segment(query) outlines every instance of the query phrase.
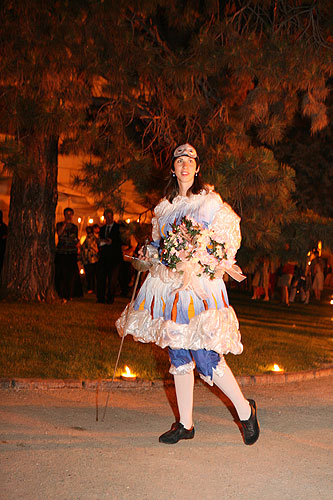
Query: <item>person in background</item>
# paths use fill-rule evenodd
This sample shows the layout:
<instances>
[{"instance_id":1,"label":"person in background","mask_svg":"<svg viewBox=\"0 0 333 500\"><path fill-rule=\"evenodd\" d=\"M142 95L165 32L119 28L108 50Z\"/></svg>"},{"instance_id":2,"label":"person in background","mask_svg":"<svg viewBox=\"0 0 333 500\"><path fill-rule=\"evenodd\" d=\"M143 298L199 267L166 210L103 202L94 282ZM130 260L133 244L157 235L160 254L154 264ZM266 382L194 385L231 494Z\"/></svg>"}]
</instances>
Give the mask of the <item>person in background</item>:
<instances>
[{"instance_id":1,"label":"person in background","mask_svg":"<svg viewBox=\"0 0 333 500\"><path fill-rule=\"evenodd\" d=\"M333 277L332 268L330 264L329 264L326 269L326 273L324 283L324 287L331 288L333 288Z\"/></svg>"},{"instance_id":2,"label":"person in background","mask_svg":"<svg viewBox=\"0 0 333 500\"><path fill-rule=\"evenodd\" d=\"M121 240L119 226L114 220L113 215L113 211L110 209L106 209L104 213L105 221L105 225L100 228L99 251L99 260L97 268L97 302L112 304L114 300L118 281L119 271L122 260Z\"/></svg>"},{"instance_id":3,"label":"person in background","mask_svg":"<svg viewBox=\"0 0 333 500\"><path fill-rule=\"evenodd\" d=\"M251 298L253 300L257 300L259 299L261 295L260 290L261 284L261 267L259 263L256 266L252 281L253 294Z\"/></svg>"},{"instance_id":4,"label":"person in background","mask_svg":"<svg viewBox=\"0 0 333 500\"><path fill-rule=\"evenodd\" d=\"M312 280L311 267L312 266L307 263L305 267L304 278L304 291L305 297L303 303L307 305L308 303L309 305L310 296L312 288Z\"/></svg>"},{"instance_id":5,"label":"person in background","mask_svg":"<svg viewBox=\"0 0 333 500\"><path fill-rule=\"evenodd\" d=\"M280 287L281 291L281 303L287 306L290 306L289 297L289 289L294 274L294 270L295 264L292 262L287 261L282 267L281 272L281 277L280 275L277 283L277 287Z\"/></svg>"},{"instance_id":6,"label":"person in background","mask_svg":"<svg viewBox=\"0 0 333 500\"><path fill-rule=\"evenodd\" d=\"M87 226L86 231L87 235L85 240L81 246L81 258L84 268L86 276L87 290L88 293L94 293L96 290L97 264L99 259L99 249L98 244L99 240L99 236L96 237L96 233L94 230L94 226L100 227L96 224L93 226Z\"/></svg>"},{"instance_id":7,"label":"person in background","mask_svg":"<svg viewBox=\"0 0 333 500\"><path fill-rule=\"evenodd\" d=\"M259 262L256 268L252 282L253 292L252 300L258 300L264 293L264 301L269 301L269 280L270 274L269 269L270 265L268 257L260 258Z\"/></svg>"},{"instance_id":8,"label":"person in background","mask_svg":"<svg viewBox=\"0 0 333 500\"><path fill-rule=\"evenodd\" d=\"M270 299L269 293L270 283L270 263L269 258L270 257L266 256L263 258L262 265L262 284L264 291L264 296L263 300L265 301L269 301Z\"/></svg>"},{"instance_id":9,"label":"person in background","mask_svg":"<svg viewBox=\"0 0 333 500\"><path fill-rule=\"evenodd\" d=\"M313 276L312 287L316 300L320 301L321 297L321 293L324 287L324 266L323 259L319 255L318 249L314 253L315 257L312 261L311 264L312 278Z\"/></svg>"},{"instance_id":10,"label":"person in background","mask_svg":"<svg viewBox=\"0 0 333 500\"><path fill-rule=\"evenodd\" d=\"M72 222L74 210L69 207L64 210L64 221L57 223L56 230L58 237L58 242L56 250L55 265L55 282L56 290L60 298L65 302L74 297L81 297L83 294L78 265L78 251L79 247L78 232L78 227Z\"/></svg>"},{"instance_id":11,"label":"person in background","mask_svg":"<svg viewBox=\"0 0 333 500\"><path fill-rule=\"evenodd\" d=\"M298 294L299 292L301 301L305 301L305 295L304 286L305 282L304 275L300 266L296 265L295 264L294 271L294 272L290 287L289 300L290 303L294 303L296 298L297 292Z\"/></svg>"},{"instance_id":12,"label":"person in background","mask_svg":"<svg viewBox=\"0 0 333 500\"><path fill-rule=\"evenodd\" d=\"M7 225L3 222L3 213L1 209L0 212L0 281L1 279L2 270L3 264L5 251L7 238L8 234L8 229Z\"/></svg>"},{"instance_id":13,"label":"person in background","mask_svg":"<svg viewBox=\"0 0 333 500\"><path fill-rule=\"evenodd\" d=\"M100 226L96 223L92 225L93 230L93 234L95 239L96 239L98 246L98 252L99 250L100 231Z\"/></svg>"}]
</instances>

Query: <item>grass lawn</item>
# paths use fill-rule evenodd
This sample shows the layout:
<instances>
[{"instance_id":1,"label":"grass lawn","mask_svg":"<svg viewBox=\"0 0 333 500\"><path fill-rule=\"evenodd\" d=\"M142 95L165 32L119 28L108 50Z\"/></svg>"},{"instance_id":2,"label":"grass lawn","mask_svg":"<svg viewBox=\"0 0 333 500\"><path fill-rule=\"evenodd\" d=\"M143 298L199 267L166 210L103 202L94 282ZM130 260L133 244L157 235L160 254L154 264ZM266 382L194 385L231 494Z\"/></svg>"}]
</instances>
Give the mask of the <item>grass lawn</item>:
<instances>
[{"instance_id":1,"label":"grass lawn","mask_svg":"<svg viewBox=\"0 0 333 500\"><path fill-rule=\"evenodd\" d=\"M120 343L114 324L128 300L118 297L112 306L95 303L95 296L88 296L63 304L20 304L1 301L0 306L0 377L30 377L92 379L112 377L115 362ZM271 368L273 363L277 363L287 371L295 371L315 368L333 362L333 306L327 303L305 305L297 303L288 308L274 302L251 301L247 294L231 291L230 302L238 315L244 348L243 354L239 356L227 355L226 359L236 375L261 373ZM168 352L153 345L137 343L130 336L125 338L117 375L119 375L126 364L142 378L150 379L165 378L169 368Z\"/></svg>"}]
</instances>

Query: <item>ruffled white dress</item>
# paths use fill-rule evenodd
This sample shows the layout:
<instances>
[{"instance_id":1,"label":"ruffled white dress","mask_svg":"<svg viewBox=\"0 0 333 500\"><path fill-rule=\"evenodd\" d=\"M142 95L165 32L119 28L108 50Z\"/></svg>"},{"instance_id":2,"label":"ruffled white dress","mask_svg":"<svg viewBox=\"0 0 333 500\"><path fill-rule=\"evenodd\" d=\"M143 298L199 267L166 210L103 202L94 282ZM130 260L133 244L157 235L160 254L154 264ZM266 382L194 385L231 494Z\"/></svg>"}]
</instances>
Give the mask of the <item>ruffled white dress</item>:
<instances>
[{"instance_id":1,"label":"ruffled white dress","mask_svg":"<svg viewBox=\"0 0 333 500\"><path fill-rule=\"evenodd\" d=\"M129 334L136 340L144 343L153 342L163 348L199 350L203 349L216 351L222 357L226 353L240 354L243 349L240 336L238 321L234 310L229 304L225 283L222 278L211 279L202 275L191 280L186 289L177 291L183 284L183 275L157 261L152 267L136 298L133 308L128 311L128 306L116 322L116 326L120 335ZM171 203L164 198L155 209L152 224L152 239L156 249L162 239L167 236L174 222L179 223L185 215L208 228L212 227L226 244L228 251L228 265L232 266L237 251L240 245L241 239L239 223L240 219L227 203L223 202L217 192L204 190L199 194L187 197L177 196Z\"/></svg>"}]
</instances>

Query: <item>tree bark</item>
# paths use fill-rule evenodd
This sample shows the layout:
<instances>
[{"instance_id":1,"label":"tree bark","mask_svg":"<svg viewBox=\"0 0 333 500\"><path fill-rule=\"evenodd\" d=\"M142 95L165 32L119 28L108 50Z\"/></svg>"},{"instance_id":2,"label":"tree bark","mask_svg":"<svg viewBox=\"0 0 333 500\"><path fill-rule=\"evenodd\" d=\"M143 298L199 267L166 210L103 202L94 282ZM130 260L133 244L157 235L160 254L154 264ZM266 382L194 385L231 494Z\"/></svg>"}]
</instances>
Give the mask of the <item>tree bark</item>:
<instances>
[{"instance_id":1,"label":"tree bark","mask_svg":"<svg viewBox=\"0 0 333 500\"><path fill-rule=\"evenodd\" d=\"M27 166L27 170L24 175L21 169L13 174L11 190L9 216L8 235L2 280L9 297L16 300L31 301L52 301L56 296L54 285L55 225L55 213L57 202L58 147L58 137L30 137L24 142L24 152Z\"/></svg>"}]
</instances>

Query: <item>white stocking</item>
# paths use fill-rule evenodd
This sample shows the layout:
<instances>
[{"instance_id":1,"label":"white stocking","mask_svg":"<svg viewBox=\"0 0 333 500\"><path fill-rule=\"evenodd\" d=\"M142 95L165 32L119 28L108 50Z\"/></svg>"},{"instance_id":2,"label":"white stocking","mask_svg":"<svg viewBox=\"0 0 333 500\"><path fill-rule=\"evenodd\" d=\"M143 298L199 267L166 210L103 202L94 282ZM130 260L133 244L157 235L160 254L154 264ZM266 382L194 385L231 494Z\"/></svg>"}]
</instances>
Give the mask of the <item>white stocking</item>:
<instances>
[{"instance_id":1,"label":"white stocking","mask_svg":"<svg viewBox=\"0 0 333 500\"><path fill-rule=\"evenodd\" d=\"M250 417L251 413L251 409L248 401L244 397L242 392L233 374L228 365L225 365L224 372L223 376L219 376L213 369L213 381L220 390L230 399L234 406L239 416L240 420L246 420Z\"/></svg>"},{"instance_id":2,"label":"white stocking","mask_svg":"<svg viewBox=\"0 0 333 500\"><path fill-rule=\"evenodd\" d=\"M174 375L174 379L178 406L180 417L180 423L183 424L186 429L191 429L193 424L192 418L193 408L193 400L194 378L194 374L192 369L191 372L183 374Z\"/></svg>"}]
</instances>

